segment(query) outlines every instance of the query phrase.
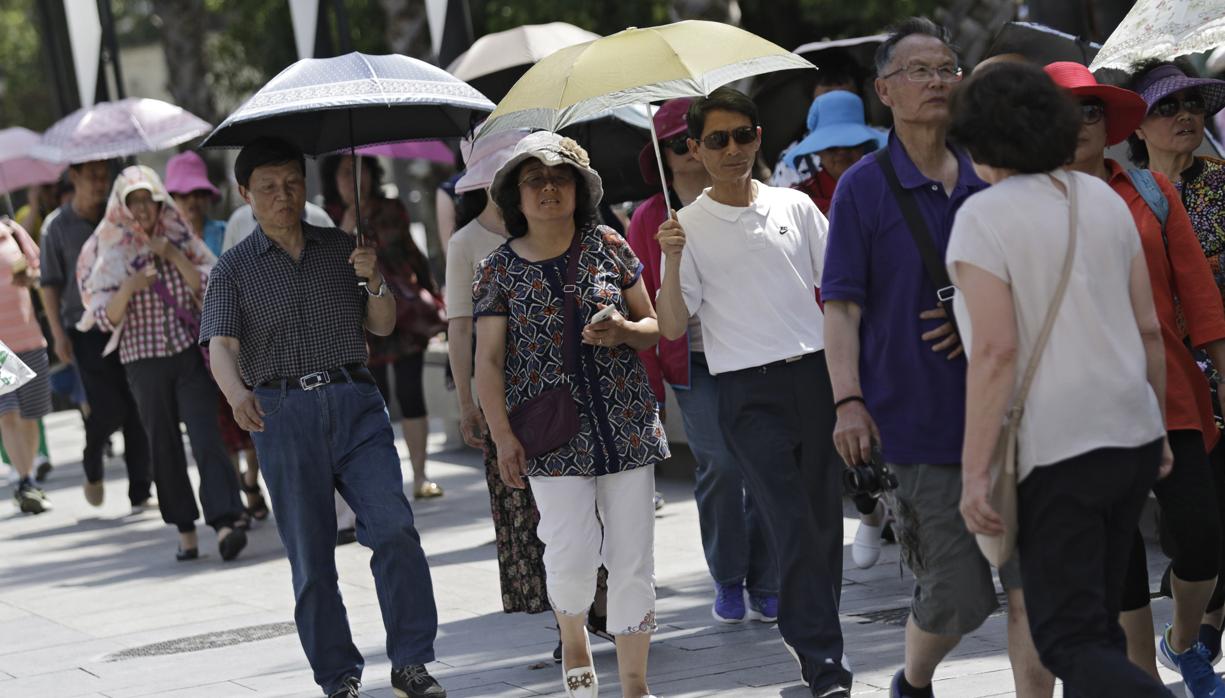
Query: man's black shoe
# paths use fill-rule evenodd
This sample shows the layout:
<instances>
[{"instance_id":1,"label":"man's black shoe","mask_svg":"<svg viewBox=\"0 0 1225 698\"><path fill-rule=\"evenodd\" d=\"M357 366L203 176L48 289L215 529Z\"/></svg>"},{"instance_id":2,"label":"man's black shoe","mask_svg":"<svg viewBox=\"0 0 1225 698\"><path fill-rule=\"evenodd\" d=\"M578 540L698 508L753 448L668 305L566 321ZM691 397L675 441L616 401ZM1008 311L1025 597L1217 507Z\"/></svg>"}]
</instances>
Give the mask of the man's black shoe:
<instances>
[{"instance_id":1,"label":"man's black shoe","mask_svg":"<svg viewBox=\"0 0 1225 698\"><path fill-rule=\"evenodd\" d=\"M391 680L393 692L398 698L446 698L447 693L433 677L429 674L424 665L412 665L391 671Z\"/></svg>"},{"instance_id":2,"label":"man's black shoe","mask_svg":"<svg viewBox=\"0 0 1225 698\"><path fill-rule=\"evenodd\" d=\"M327 698L359 698L360 681L355 677L349 677L343 680L342 687L329 694Z\"/></svg>"}]
</instances>

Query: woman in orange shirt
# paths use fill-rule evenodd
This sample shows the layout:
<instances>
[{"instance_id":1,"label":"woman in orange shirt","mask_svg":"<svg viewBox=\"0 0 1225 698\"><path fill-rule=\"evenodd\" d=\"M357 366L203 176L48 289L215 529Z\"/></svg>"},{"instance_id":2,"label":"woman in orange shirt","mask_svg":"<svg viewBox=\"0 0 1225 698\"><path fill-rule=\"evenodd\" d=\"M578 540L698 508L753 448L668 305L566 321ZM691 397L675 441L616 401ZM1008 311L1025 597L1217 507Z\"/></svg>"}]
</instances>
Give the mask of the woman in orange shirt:
<instances>
[{"instance_id":1,"label":"woman in orange shirt","mask_svg":"<svg viewBox=\"0 0 1225 698\"><path fill-rule=\"evenodd\" d=\"M1104 179L1126 202L1139 231L1164 339L1167 371L1166 428L1175 459L1172 473L1153 488L1161 507L1163 526L1173 542L1172 584L1175 607L1173 624L1165 629L1159 645L1162 663L1180 672L1193 695L1207 695L1219 688L1225 696L1225 683L1211 670L1210 657L1198 637L1200 621L1212 594L1220 564L1221 527L1216 510L1216 497L1207 454L1220 438L1213 416L1207 380L1197 367L1187 344L1205 349L1216 363L1225 360L1225 309L1187 213L1173 185L1160 173L1138 173L1104 157L1105 146L1123 141L1142 121L1147 107L1139 95L1123 89L1100 85L1084 66L1074 63L1053 63L1045 70L1081 103L1084 122L1072 168ZM1156 677L1146 556L1143 540L1137 530L1124 590L1121 620L1126 635L1130 659ZM1168 203L1169 213L1163 225L1137 187L1150 177Z\"/></svg>"}]
</instances>

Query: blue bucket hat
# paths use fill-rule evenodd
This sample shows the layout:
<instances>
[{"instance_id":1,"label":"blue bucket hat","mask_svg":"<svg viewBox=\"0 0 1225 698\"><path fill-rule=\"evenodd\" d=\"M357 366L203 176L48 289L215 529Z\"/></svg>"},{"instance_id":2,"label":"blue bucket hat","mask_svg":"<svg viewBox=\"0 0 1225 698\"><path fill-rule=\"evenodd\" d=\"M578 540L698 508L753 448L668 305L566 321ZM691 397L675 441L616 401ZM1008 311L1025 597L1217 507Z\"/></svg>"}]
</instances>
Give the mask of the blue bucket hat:
<instances>
[{"instance_id":1,"label":"blue bucket hat","mask_svg":"<svg viewBox=\"0 0 1225 698\"><path fill-rule=\"evenodd\" d=\"M853 147L868 143L871 150L882 147L886 141L886 134L866 125L863 100L857 95L846 90L835 90L822 95L813 100L807 115L808 135L787 153L786 159L794 167L801 158L830 148L841 147Z\"/></svg>"}]
</instances>

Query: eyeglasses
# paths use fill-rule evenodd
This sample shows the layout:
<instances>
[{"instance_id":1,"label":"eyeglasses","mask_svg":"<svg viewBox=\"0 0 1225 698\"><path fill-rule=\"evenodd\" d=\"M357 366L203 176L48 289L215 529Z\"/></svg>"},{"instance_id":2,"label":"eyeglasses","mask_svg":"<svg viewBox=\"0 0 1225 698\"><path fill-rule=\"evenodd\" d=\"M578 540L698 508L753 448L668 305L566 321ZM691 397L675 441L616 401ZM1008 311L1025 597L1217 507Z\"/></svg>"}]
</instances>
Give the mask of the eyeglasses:
<instances>
[{"instance_id":1,"label":"eyeglasses","mask_svg":"<svg viewBox=\"0 0 1225 698\"><path fill-rule=\"evenodd\" d=\"M879 76L882 80L903 73L910 82L925 83L937 78L943 83L953 83L961 81L963 77L963 71L959 66L951 65L940 66L935 68L920 64L901 68Z\"/></svg>"},{"instance_id":2,"label":"eyeglasses","mask_svg":"<svg viewBox=\"0 0 1225 698\"><path fill-rule=\"evenodd\" d=\"M669 150L676 155L681 156L686 155L689 151L687 140L684 136L662 141L661 146L665 149Z\"/></svg>"},{"instance_id":3,"label":"eyeglasses","mask_svg":"<svg viewBox=\"0 0 1225 698\"><path fill-rule=\"evenodd\" d=\"M756 141L758 136L757 128L753 126L743 126L731 130L715 131L707 134L700 141L705 148L712 150L723 150L732 140L741 145L747 145Z\"/></svg>"},{"instance_id":4,"label":"eyeglasses","mask_svg":"<svg viewBox=\"0 0 1225 698\"><path fill-rule=\"evenodd\" d=\"M1105 108L1103 104L1092 102L1082 102L1080 105L1083 124L1090 125L1098 123L1105 117Z\"/></svg>"},{"instance_id":5,"label":"eyeglasses","mask_svg":"<svg viewBox=\"0 0 1225 698\"><path fill-rule=\"evenodd\" d=\"M560 171L547 173L537 173L527 177L519 182L519 186L526 186L534 190L539 190L550 184L559 188L574 184L575 180L574 175L566 168Z\"/></svg>"},{"instance_id":6,"label":"eyeglasses","mask_svg":"<svg viewBox=\"0 0 1225 698\"><path fill-rule=\"evenodd\" d=\"M1201 95L1193 93L1181 98L1170 96L1159 100L1150 111L1151 114L1165 118L1177 116L1184 109L1191 115L1204 115L1206 111L1205 103Z\"/></svg>"}]
</instances>

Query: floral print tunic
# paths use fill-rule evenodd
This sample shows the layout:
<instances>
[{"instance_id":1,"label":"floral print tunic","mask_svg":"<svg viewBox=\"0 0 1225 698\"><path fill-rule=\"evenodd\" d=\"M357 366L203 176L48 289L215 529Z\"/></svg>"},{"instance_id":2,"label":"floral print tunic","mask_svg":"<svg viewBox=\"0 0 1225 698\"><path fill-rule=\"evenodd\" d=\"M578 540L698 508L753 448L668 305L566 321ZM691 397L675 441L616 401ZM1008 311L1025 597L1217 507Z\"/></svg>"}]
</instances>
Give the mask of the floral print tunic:
<instances>
[{"instance_id":1,"label":"floral print tunic","mask_svg":"<svg viewBox=\"0 0 1225 698\"><path fill-rule=\"evenodd\" d=\"M581 231L577 282L579 306L569 337L563 338L562 298L569 253L553 259L533 262L522 259L505 243L482 262L474 283L474 317L495 315L507 317L505 369L506 404L508 411L562 382L564 340L578 347L576 369L570 388L579 410L580 430L567 445L528 460L528 476L599 476L651 465L670 455L648 377L635 349L624 344L612 347L593 346L581 343L581 330L602 303L615 306L626 317L629 309L621 293L638 282L643 267L625 240L610 228L593 226Z\"/></svg>"},{"instance_id":2,"label":"floral print tunic","mask_svg":"<svg viewBox=\"0 0 1225 698\"><path fill-rule=\"evenodd\" d=\"M1221 255L1225 252L1225 162L1214 158L1197 157L1192 166L1182 172L1181 180L1176 184L1197 236L1211 267L1216 282L1225 298L1225 271Z\"/></svg>"}]
</instances>

